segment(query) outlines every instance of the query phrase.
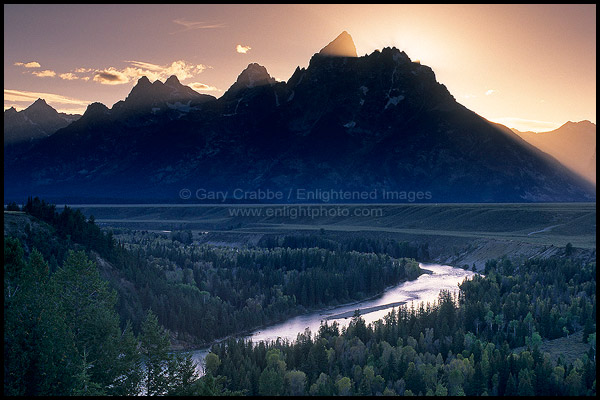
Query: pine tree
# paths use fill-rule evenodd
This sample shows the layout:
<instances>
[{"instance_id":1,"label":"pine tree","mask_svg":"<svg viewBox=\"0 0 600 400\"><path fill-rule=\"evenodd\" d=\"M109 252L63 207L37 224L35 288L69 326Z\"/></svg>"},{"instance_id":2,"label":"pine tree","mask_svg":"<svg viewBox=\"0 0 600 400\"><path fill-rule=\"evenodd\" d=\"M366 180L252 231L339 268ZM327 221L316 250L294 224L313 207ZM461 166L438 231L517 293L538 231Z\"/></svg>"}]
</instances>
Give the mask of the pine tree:
<instances>
[{"instance_id":1,"label":"pine tree","mask_svg":"<svg viewBox=\"0 0 600 400\"><path fill-rule=\"evenodd\" d=\"M121 374L115 378L114 387L110 392L112 395L121 396L131 396L140 394L141 383L143 376L143 371L140 351L138 347L138 341L133 332L131 321L127 322L120 339L120 353L116 361L116 368Z\"/></svg>"},{"instance_id":2,"label":"pine tree","mask_svg":"<svg viewBox=\"0 0 600 400\"><path fill-rule=\"evenodd\" d=\"M4 365L5 377L4 394L9 395L70 395L76 384L74 377L79 371L80 362L73 346L73 337L67 326L65 316L49 289L48 278L48 265L37 250L33 250L27 263L23 256L23 250L20 243L17 239L6 238L4 244L4 277L5 311L4 336L5 350Z\"/></svg>"},{"instance_id":3,"label":"pine tree","mask_svg":"<svg viewBox=\"0 0 600 400\"><path fill-rule=\"evenodd\" d=\"M199 378L196 362L192 358L191 352L186 354L178 354L174 356L171 356L168 362L167 372L169 387L168 395L187 396L196 395L196 384Z\"/></svg>"},{"instance_id":4,"label":"pine tree","mask_svg":"<svg viewBox=\"0 0 600 400\"><path fill-rule=\"evenodd\" d=\"M507 381L505 390L504 395L507 396L516 396L518 393L518 389L517 382L512 373L510 373Z\"/></svg>"},{"instance_id":5,"label":"pine tree","mask_svg":"<svg viewBox=\"0 0 600 400\"><path fill-rule=\"evenodd\" d=\"M141 343L141 351L144 358L145 366L144 382L146 391L145 395L163 395L167 393L169 388L169 384L167 380L167 365L169 345L169 339L167 334L159 324L157 316L149 309L143 322L142 323L140 339Z\"/></svg>"},{"instance_id":6,"label":"pine tree","mask_svg":"<svg viewBox=\"0 0 600 400\"><path fill-rule=\"evenodd\" d=\"M532 382L532 372L527 369L520 369L518 376L518 396L534 396L535 393Z\"/></svg>"},{"instance_id":7,"label":"pine tree","mask_svg":"<svg viewBox=\"0 0 600 400\"><path fill-rule=\"evenodd\" d=\"M73 394L76 396L97 396L106 395L98 383L91 381L90 375L88 371L91 365L87 360L87 349L84 348L82 358L81 372L76 376L77 384Z\"/></svg>"},{"instance_id":8,"label":"pine tree","mask_svg":"<svg viewBox=\"0 0 600 400\"><path fill-rule=\"evenodd\" d=\"M68 257L62 267L57 270L50 280L51 296L60 306L60 313L64 314L68 329L73 336L74 344L80 360L86 347L90 363L89 374L92 381L98 383L103 390L108 390L123 372L118 370L117 360L121 351L119 347L120 341L119 318L115 310L117 295L115 291L110 289L107 282L101 278L95 263L89 259L83 251L75 252L69 251Z\"/></svg>"}]
</instances>

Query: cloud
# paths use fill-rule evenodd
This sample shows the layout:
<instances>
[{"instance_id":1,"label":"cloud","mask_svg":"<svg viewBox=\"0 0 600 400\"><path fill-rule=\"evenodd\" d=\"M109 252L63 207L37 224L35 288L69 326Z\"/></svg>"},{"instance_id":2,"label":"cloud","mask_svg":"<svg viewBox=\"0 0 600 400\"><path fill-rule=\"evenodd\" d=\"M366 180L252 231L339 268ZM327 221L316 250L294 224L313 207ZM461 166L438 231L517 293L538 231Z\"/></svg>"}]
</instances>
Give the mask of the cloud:
<instances>
[{"instance_id":1,"label":"cloud","mask_svg":"<svg viewBox=\"0 0 600 400\"><path fill-rule=\"evenodd\" d=\"M174 74L180 80L184 80L192 77L204 71L208 67L202 64L195 65L189 64L182 60L178 60L166 65L158 65L144 62L134 61L127 61L134 66L127 68L123 71L134 78L138 78L145 75L151 80L163 80Z\"/></svg>"},{"instance_id":2,"label":"cloud","mask_svg":"<svg viewBox=\"0 0 600 400\"><path fill-rule=\"evenodd\" d=\"M94 74L93 80L102 84L111 85L115 85L124 84L129 82L129 78L126 74L111 67L111 68L96 71L95 76Z\"/></svg>"},{"instance_id":3,"label":"cloud","mask_svg":"<svg viewBox=\"0 0 600 400\"><path fill-rule=\"evenodd\" d=\"M39 98L43 98L48 102L52 102L64 104L81 105L87 105L91 103L90 101L77 99L69 97L56 94L39 92L33 92L18 90L8 89L4 89L4 101L10 101L21 102L35 100Z\"/></svg>"},{"instance_id":4,"label":"cloud","mask_svg":"<svg viewBox=\"0 0 600 400\"><path fill-rule=\"evenodd\" d=\"M5 109L12 105L18 110L26 108L39 98L45 99L47 103L56 109L61 112L76 113L82 114L91 101L77 99L52 93L34 92L24 91L20 90L4 89L4 105Z\"/></svg>"},{"instance_id":5,"label":"cloud","mask_svg":"<svg viewBox=\"0 0 600 400\"><path fill-rule=\"evenodd\" d=\"M52 77L56 76L56 72L51 70L44 70L42 71L33 71L32 74L37 76L40 77Z\"/></svg>"},{"instance_id":6,"label":"cloud","mask_svg":"<svg viewBox=\"0 0 600 400\"><path fill-rule=\"evenodd\" d=\"M68 73L64 73L59 75L60 78L64 80L76 80L80 78L76 76L76 75L70 72Z\"/></svg>"},{"instance_id":7,"label":"cloud","mask_svg":"<svg viewBox=\"0 0 600 400\"><path fill-rule=\"evenodd\" d=\"M236 47L236 51L239 53L245 54L252 48L249 46L243 46L239 44Z\"/></svg>"},{"instance_id":8,"label":"cloud","mask_svg":"<svg viewBox=\"0 0 600 400\"><path fill-rule=\"evenodd\" d=\"M112 66L100 69L80 67L58 75L62 80L76 80L87 81L92 80L101 84L108 85L120 85L135 81L144 76L153 81L159 80L164 81L173 74L181 81L191 78L196 76L205 70L212 67L202 64L194 64L181 60L174 61L168 64L162 65L143 61L133 60L126 60L127 66L123 68L116 68ZM50 70L36 71L31 73L39 77L55 77L57 73ZM202 90L219 90L208 86Z\"/></svg>"},{"instance_id":9,"label":"cloud","mask_svg":"<svg viewBox=\"0 0 600 400\"><path fill-rule=\"evenodd\" d=\"M203 21L188 21L184 19L174 19L173 22L184 27L185 28L178 31L172 32L169 34L173 34L192 30L203 29L207 29L222 28L227 26L222 23L210 23Z\"/></svg>"},{"instance_id":10,"label":"cloud","mask_svg":"<svg viewBox=\"0 0 600 400\"><path fill-rule=\"evenodd\" d=\"M191 87L193 90L198 91L223 91L213 86L211 86L198 82L194 82L187 85L187 86Z\"/></svg>"},{"instance_id":11,"label":"cloud","mask_svg":"<svg viewBox=\"0 0 600 400\"><path fill-rule=\"evenodd\" d=\"M137 61L124 61L131 64L135 67L152 71L160 71L164 69L164 67L159 65L145 62Z\"/></svg>"},{"instance_id":12,"label":"cloud","mask_svg":"<svg viewBox=\"0 0 600 400\"><path fill-rule=\"evenodd\" d=\"M492 89L488 90L485 93L486 96L488 96L494 93L497 93L497 91Z\"/></svg>"},{"instance_id":13,"label":"cloud","mask_svg":"<svg viewBox=\"0 0 600 400\"><path fill-rule=\"evenodd\" d=\"M175 61L166 65L155 64L141 61L130 60L125 62L131 65L122 69L117 69L113 67L95 71L94 81L104 84L114 85L123 84L136 80L145 75L150 81L165 80L173 74L181 81L195 76L210 67L202 64L190 64L182 60Z\"/></svg>"},{"instance_id":14,"label":"cloud","mask_svg":"<svg viewBox=\"0 0 600 400\"><path fill-rule=\"evenodd\" d=\"M33 61L28 63L18 62L14 63L14 65L18 66L22 66L26 68L39 68L42 66L37 62Z\"/></svg>"}]
</instances>

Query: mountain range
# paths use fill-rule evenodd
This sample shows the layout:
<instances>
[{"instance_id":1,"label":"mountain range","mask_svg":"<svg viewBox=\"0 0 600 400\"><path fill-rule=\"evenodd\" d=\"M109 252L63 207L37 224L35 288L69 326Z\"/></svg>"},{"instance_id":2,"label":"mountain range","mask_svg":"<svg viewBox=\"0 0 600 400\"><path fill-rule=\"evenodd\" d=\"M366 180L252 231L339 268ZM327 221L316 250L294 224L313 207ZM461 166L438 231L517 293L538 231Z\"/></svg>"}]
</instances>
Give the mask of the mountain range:
<instances>
[{"instance_id":1,"label":"mountain range","mask_svg":"<svg viewBox=\"0 0 600 400\"><path fill-rule=\"evenodd\" d=\"M528 142L545 152L553 156L563 164L584 177L595 185L596 181L596 125L589 121L585 120L584 121L576 122L569 121L557 129L547 132L523 132L513 129L515 133Z\"/></svg>"},{"instance_id":2,"label":"mountain range","mask_svg":"<svg viewBox=\"0 0 600 400\"><path fill-rule=\"evenodd\" d=\"M74 114L59 113L42 99L39 99L22 111L18 111L13 107L4 111L4 146L9 145L26 142L31 142L49 136L58 130L67 126L82 116Z\"/></svg>"},{"instance_id":3,"label":"mountain range","mask_svg":"<svg viewBox=\"0 0 600 400\"><path fill-rule=\"evenodd\" d=\"M100 103L90 104L82 116L49 136L34 141L26 150L16 151L5 143L5 200L21 200L30 194L66 201L180 201L180 190L231 191L238 188L245 191L268 190L289 194L295 189L364 192L427 192L429 202L595 201L595 185L582 179L550 155L533 146L506 127L491 123L458 103L443 84L438 83L431 68L412 61L403 51L388 47L358 58L351 35L344 32L311 58L307 68L297 68L287 82L275 81L263 66L253 63L240 73L236 81L220 98L200 94L183 85L173 75L164 83L141 77L126 99L109 108Z\"/></svg>"}]
</instances>

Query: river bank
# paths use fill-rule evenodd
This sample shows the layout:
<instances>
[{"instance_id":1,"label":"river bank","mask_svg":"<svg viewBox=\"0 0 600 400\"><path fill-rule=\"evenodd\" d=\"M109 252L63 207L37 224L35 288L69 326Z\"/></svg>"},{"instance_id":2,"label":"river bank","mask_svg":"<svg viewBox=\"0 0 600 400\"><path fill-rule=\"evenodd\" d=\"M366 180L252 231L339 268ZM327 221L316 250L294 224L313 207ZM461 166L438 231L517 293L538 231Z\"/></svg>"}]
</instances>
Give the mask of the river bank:
<instances>
[{"instance_id":1,"label":"river bank","mask_svg":"<svg viewBox=\"0 0 600 400\"><path fill-rule=\"evenodd\" d=\"M384 293L373 299L350 303L345 305L328 307L290 318L283 322L256 330L248 334L230 335L252 341L256 343L260 341L273 341L278 339L291 341L296 340L298 333L304 333L307 327L313 334L317 332L322 322L326 321L330 323L336 321L341 329L349 324L351 318L343 317L349 313L353 314L356 309L369 310L369 312L361 315L367 324L382 318L394 307L399 307L398 303L409 304L414 307L420 303L432 303L436 301L441 290L458 291L458 285L465 279L471 278L475 273L470 271L445 265L419 263L422 270L424 265L430 273L422 273L416 280L406 281L386 289ZM200 374L204 357L210 352L210 345L192 350L192 357L198 364ZM216 343L223 342L226 338L214 342Z\"/></svg>"},{"instance_id":2,"label":"river bank","mask_svg":"<svg viewBox=\"0 0 600 400\"><path fill-rule=\"evenodd\" d=\"M245 337L252 336L253 333L262 331L281 324L294 318L300 318L304 316L318 314L325 314L333 310L361 305L367 302L374 301L384 296L386 292L400 285L411 282L411 280L404 280L396 284L388 286L381 292L360 300L355 300L340 304L334 304L315 308L307 309L301 306L297 309L301 312L290 315L280 320L257 326L217 339L205 344L199 344L199 343L179 338L174 334L170 334L171 344L170 351L195 351L209 349L214 345L225 341L232 337ZM421 267L423 263L419 263L421 272L417 278L412 281L416 280L424 274L429 275L435 272ZM379 307L368 312L382 310L381 306L375 306ZM361 310L361 314L365 313L365 310ZM327 320L332 320L330 316ZM351 311L354 312L356 308Z\"/></svg>"}]
</instances>

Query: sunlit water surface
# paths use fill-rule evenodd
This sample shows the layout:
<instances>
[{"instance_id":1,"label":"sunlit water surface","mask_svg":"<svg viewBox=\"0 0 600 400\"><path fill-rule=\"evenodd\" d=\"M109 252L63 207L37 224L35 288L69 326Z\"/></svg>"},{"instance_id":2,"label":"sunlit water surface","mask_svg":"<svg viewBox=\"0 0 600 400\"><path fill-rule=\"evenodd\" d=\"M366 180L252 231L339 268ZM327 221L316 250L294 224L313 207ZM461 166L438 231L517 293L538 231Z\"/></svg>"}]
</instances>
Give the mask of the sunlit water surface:
<instances>
[{"instance_id":1,"label":"sunlit water surface","mask_svg":"<svg viewBox=\"0 0 600 400\"><path fill-rule=\"evenodd\" d=\"M364 309L401 302L406 302L408 307L412 304L415 308L421 303L432 303L437 300L440 290L448 290L456 294L458 293L458 285L466 278L471 278L475 273L470 271L445 265L420 263L420 268L433 272L429 274L423 274L415 280L405 282L389 288L378 298L322 310L294 317L284 322L255 331L244 338L250 339L255 343L261 341L274 341L278 338L290 341L295 340L299 333L304 333L307 328L314 334L318 331L322 321L327 320L330 325L334 320L339 324L340 328L347 327L351 319L351 315L356 309ZM381 319L390 312L392 306L383 309L366 313L361 311L362 318L368 324ZM192 356L199 366L199 373L203 373L203 360L210 349L206 348L192 351ZM350 315L346 317L337 318L338 314Z\"/></svg>"}]
</instances>

